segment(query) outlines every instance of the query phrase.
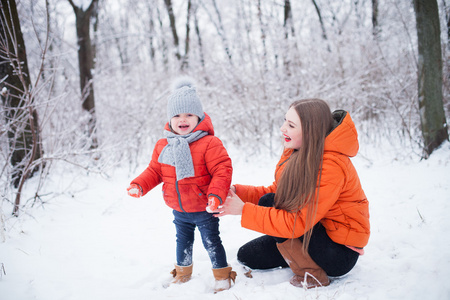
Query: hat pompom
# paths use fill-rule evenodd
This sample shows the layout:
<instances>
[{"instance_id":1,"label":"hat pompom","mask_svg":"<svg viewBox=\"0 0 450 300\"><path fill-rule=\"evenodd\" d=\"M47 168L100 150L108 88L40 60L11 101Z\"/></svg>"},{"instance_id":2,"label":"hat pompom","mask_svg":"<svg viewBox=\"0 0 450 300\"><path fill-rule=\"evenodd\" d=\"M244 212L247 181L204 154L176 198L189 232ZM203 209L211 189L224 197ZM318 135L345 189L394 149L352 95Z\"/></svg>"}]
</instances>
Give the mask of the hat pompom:
<instances>
[{"instance_id":1,"label":"hat pompom","mask_svg":"<svg viewBox=\"0 0 450 300\"><path fill-rule=\"evenodd\" d=\"M193 87L194 87L195 83L193 79L191 77L187 76L183 76L178 78L173 82L172 87L172 91L174 91L181 88L185 86L190 88Z\"/></svg>"}]
</instances>

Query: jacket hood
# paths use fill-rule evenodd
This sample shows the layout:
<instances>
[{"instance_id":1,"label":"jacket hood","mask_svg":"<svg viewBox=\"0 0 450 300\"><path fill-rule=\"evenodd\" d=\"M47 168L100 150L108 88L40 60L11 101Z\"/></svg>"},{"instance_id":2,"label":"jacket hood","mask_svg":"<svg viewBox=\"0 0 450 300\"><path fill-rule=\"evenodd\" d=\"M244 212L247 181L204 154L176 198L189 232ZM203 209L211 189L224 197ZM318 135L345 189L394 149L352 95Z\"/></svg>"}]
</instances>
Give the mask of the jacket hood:
<instances>
[{"instance_id":1,"label":"jacket hood","mask_svg":"<svg viewBox=\"0 0 450 300\"><path fill-rule=\"evenodd\" d=\"M214 135L214 130L213 125L211 119L208 114L205 113L205 117L201 120L193 130L192 132L199 131L199 130L204 131L208 133L208 135ZM171 131L171 129L169 125L169 122L167 122L164 128L164 130Z\"/></svg>"},{"instance_id":2,"label":"jacket hood","mask_svg":"<svg viewBox=\"0 0 450 300\"><path fill-rule=\"evenodd\" d=\"M351 118L349 113L343 110L337 110L333 112L333 117L335 121L335 125L332 130L328 134L325 140L324 151L338 152L347 156L352 157L356 155L359 149L358 137L357 133L356 128Z\"/></svg>"}]
</instances>

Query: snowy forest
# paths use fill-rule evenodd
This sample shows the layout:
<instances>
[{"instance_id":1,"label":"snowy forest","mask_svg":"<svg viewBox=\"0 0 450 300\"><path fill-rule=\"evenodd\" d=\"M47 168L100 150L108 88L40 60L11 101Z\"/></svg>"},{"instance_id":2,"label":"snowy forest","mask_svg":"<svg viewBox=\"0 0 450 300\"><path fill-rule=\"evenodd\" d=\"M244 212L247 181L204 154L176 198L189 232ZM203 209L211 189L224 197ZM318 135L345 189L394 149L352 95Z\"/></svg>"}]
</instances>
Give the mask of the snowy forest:
<instances>
[{"instance_id":1,"label":"snowy forest","mask_svg":"<svg viewBox=\"0 0 450 300\"><path fill-rule=\"evenodd\" d=\"M447 143L450 105L450 3L446 0L303 0L295 1L227 0L115 0L1 0L0 78L1 102L0 112L0 248L8 239L8 233L22 217L38 218L36 211L66 193L77 198L77 188L63 174L76 172L76 177L111 180L119 173L131 179L148 164L154 144L161 138L166 118L166 102L173 80L180 75L189 75L194 79L205 110L211 117L216 133L237 163L267 157L274 160L282 153L279 129L289 103L301 98L320 98L327 101L332 109L349 110L357 126L360 144L371 150L362 151L363 159L370 163L372 153L386 153L392 161L431 159L441 144ZM8 268L0 256L0 272ZM433 115L427 114L429 98Z\"/></svg>"},{"instance_id":2,"label":"snowy forest","mask_svg":"<svg viewBox=\"0 0 450 300\"><path fill-rule=\"evenodd\" d=\"M113 4L106 1L49 1L16 1L29 75L22 99L23 114L16 113L16 122L22 124L30 115L27 110L32 109L37 156L31 161L25 149L22 161L12 162L21 143L11 145L8 126L25 127L6 122L9 108L2 106L1 152L2 162L0 182L3 202L16 203L19 185L27 181L21 174L40 177L33 199L18 199L15 214L28 202L46 201L39 190L54 165L63 163L75 165L89 172L107 173L116 166L125 164L132 169L148 158L148 151L161 135L167 94L173 79L185 73L196 79L205 109L212 117L217 133L226 144L240 150L242 157L267 153L279 155L279 121L289 103L296 99L317 97L328 101L331 107L348 110L357 121L361 141L376 145L383 139L394 140L400 155L423 155L423 141L420 120L418 94L418 47L415 11L412 1L226 1L121 1ZM439 0L439 11L443 64L443 107L448 117L449 104L450 48L449 5ZM2 214L9 214L5 203Z\"/></svg>"}]
</instances>

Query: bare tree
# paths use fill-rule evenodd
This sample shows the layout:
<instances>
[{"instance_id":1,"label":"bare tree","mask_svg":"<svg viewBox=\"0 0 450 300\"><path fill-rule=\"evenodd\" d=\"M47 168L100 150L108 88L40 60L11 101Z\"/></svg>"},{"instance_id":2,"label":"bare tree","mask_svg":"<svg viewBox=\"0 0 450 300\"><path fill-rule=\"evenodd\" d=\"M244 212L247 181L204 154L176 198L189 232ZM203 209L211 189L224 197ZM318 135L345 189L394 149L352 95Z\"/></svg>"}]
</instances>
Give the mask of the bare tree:
<instances>
[{"instance_id":1,"label":"bare tree","mask_svg":"<svg viewBox=\"0 0 450 300\"><path fill-rule=\"evenodd\" d=\"M181 68L184 69L188 67L189 56L190 38L190 20L192 9L192 7L191 0L188 0L187 12L186 27L185 49L185 54L184 52L183 60Z\"/></svg>"},{"instance_id":2,"label":"bare tree","mask_svg":"<svg viewBox=\"0 0 450 300\"><path fill-rule=\"evenodd\" d=\"M293 18L292 9L291 5L290 0L285 0L284 9L284 21L283 28L284 26L286 44L288 45L289 43L289 36L295 37L295 31L293 23ZM291 67L290 67L292 60L291 56L287 53L285 53L289 51L282 51L283 61L284 66L285 68L285 72L287 76L291 76L292 74ZM295 52L297 52L296 45L295 39L294 38Z\"/></svg>"},{"instance_id":3,"label":"bare tree","mask_svg":"<svg viewBox=\"0 0 450 300\"><path fill-rule=\"evenodd\" d=\"M168 70L168 66L169 62L168 57L168 46L164 35L162 34L160 35L161 43L161 48L164 67L166 71ZM164 32L162 19L161 18L161 13L158 7L157 8L157 13L159 26L161 30L161 32Z\"/></svg>"},{"instance_id":4,"label":"bare tree","mask_svg":"<svg viewBox=\"0 0 450 300\"><path fill-rule=\"evenodd\" d=\"M154 39L156 34L155 27L153 12L153 7L154 3L150 3L150 1L145 1L146 4L149 17L149 41L150 53L150 57L154 67L155 67L155 52L156 52L154 43Z\"/></svg>"},{"instance_id":5,"label":"bare tree","mask_svg":"<svg viewBox=\"0 0 450 300\"><path fill-rule=\"evenodd\" d=\"M83 7L78 7L72 0L68 0L74 11L76 19L76 28L78 43L78 55L79 67L80 87L82 99L82 108L90 114L87 126L87 130L91 140L91 148L98 148L98 143L96 131L96 124L95 105L93 79L92 71L94 67L94 58L95 56L90 34L90 19L99 0L93 0L85 11Z\"/></svg>"},{"instance_id":6,"label":"bare tree","mask_svg":"<svg viewBox=\"0 0 450 300\"><path fill-rule=\"evenodd\" d=\"M214 18L207 8L204 2L202 1L201 3L206 12L207 12L211 22L213 23L216 28L218 34L221 39L230 64L232 64L232 55L230 51L230 44L227 38L223 24L221 14L217 5L216 0L212 0L212 2L217 18Z\"/></svg>"},{"instance_id":7,"label":"bare tree","mask_svg":"<svg viewBox=\"0 0 450 300\"><path fill-rule=\"evenodd\" d=\"M175 50L175 55L178 60L180 60L181 56L179 50L179 40L176 28L176 24L175 17L173 10L173 5L171 0L164 0L169 17L171 30L172 32L174 42Z\"/></svg>"},{"instance_id":8,"label":"bare tree","mask_svg":"<svg viewBox=\"0 0 450 300\"><path fill-rule=\"evenodd\" d=\"M442 58L440 38L440 31L438 7L436 0L414 0L414 8L416 16L416 21L418 40L418 51L419 55L418 64L418 93L419 107L424 145L425 158L429 157L431 153L445 141L449 138L443 104L443 99L442 86L443 82L442 67Z\"/></svg>"},{"instance_id":9,"label":"bare tree","mask_svg":"<svg viewBox=\"0 0 450 300\"><path fill-rule=\"evenodd\" d=\"M379 10L378 11L379 1L377 0L372 0L372 32L374 37L377 38L379 33L380 28L379 30L378 16Z\"/></svg>"},{"instance_id":10,"label":"bare tree","mask_svg":"<svg viewBox=\"0 0 450 300\"><path fill-rule=\"evenodd\" d=\"M92 11L91 17L93 25L93 41L92 45L93 61L93 69L95 69L96 56L97 52L98 37L99 25L99 1L94 2L94 7Z\"/></svg>"},{"instance_id":11,"label":"bare tree","mask_svg":"<svg viewBox=\"0 0 450 300\"><path fill-rule=\"evenodd\" d=\"M40 63L39 70L33 87L29 73L24 41L22 33L15 1L1 1L0 32L1 37L0 46L0 66L2 93L2 103L4 107L6 127L11 152L10 157L12 167L12 181L16 188L13 212L13 216L18 216L21 203L22 191L25 181L38 170L43 170L44 164L40 126L36 109L36 103L41 87L40 80L44 79L43 73L45 56L48 48L49 39L47 35L41 47ZM49 22L47 18L47 33L49 30ZM46 1L46 8L48 13L48 2ZM8 169L5 165L2 170Z\"/></svg>"},{"instance_id":12,"label":"bare tree","mask_svg":"<svg viewBox=\"0 0 450 300\"><path fill-rule=\"evenodd\" d=\"M447 46L450 52L450 6L447 6L446 2L447 1L443 0L443 6L445 13L446 24L447 30Z\"/></svg>"},{"instance_id":13,"label":"bare tree","mask_svg":"<svg viewBox=\"0 0 450 300\"><path fill-rule=\"evenodd\" d=\"M0 85L2 88L1 95L8 139L10 150L10 161L13 167L11 179L13 184L16 188L20 188L28 177L32 176L39 166L34 163L42 156L38 118L34 105L34 99L32 96L32 86L28 68L25 45L20 24L16 5L15 1L1 0L0 29ZM17 201L20 203L20 196Z\"/></svg>"},{"instance_id":14,"label":"bare tree","mask_svg":"<svg viewBox=\"0 0 450 300\"><path fill-rule=\"evenodd\" d=\"M283 23L285 30L285 38L287 39L289 36L289 31L293 37L294 35L295 37L295 30L293 24L292 10L290 0L285 0L284 9L284 25Z\"/></svg>"},{"instance_id":15,"label":"bare tree","mask_svg":"<svg viewBox=\"0 0 450 300\"><path fill-rule=\"evenodd\" d=\"M321 11L316 1L314 0L312 0L312 2L314 6L318 16L322 31L322 36L324 40L326 40L328 39L326 31L322 17Z\"/></svg>"},{"instance_id":16,"label":"bare tree","mask_svg":"<svg viewBox=\"0 0 450 300\"><path fill-rule=\"evenodd\" d=\"M259 0L257 1L258 17L258 18L260 26L262 47L263 47L263 58L264 68L264 72L267 72L268 70L267 59L267 53L266 38L267 40L266 26L263 21L263 15L261 5L261 1Z\"/></svg>"},{"instance_id":17,"label":"bare tree","mask_svg":"<svg viewBox=\"0 0 450 300\"><path fill-rule=\"evenodd\" d=\"M202 37L201 37L199 24L197 16L198 6L198 5L196 2L193 9L194 22L196 35L197 35L199 52L201 65L203 67L205 67L205 63L203 49Z\"/></svg>"},{"instance_id":18,"label":"bare tree","mask_svg":"<svg viewBox=\"0 0 450 300\"><path fill-rule=\"evenodd\" d=\"M150 58L153 65L153 70L156 71L157 69L157 61L156 59L158 51L159 53L160 51L165 71L169 70L168 69L168 48L166 40L164 33L158 35L157 29L158 30L157 26L159 25L159 29L161 33L164 32L164 28L159 7L158 6L158 1L153 0L151 1L143 1L146 6L148 17L148 25L149 47Z\"/></svg>"}]
</instances>

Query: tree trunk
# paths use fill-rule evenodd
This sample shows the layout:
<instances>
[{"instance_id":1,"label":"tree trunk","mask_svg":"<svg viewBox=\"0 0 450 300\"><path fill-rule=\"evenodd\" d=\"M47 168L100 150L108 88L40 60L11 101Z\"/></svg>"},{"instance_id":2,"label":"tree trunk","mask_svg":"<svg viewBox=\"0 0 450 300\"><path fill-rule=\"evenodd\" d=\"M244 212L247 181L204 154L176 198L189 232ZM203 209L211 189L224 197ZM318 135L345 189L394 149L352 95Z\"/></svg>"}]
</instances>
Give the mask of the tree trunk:
<instances>
[{"instance_id":1,"label":"tree trunk","mask_svg":"<svg viewBox=\"0 0 450 300\"><path fill-rule=\"evenodd\" d=\"M72 6L76 17L76 28L78 43L78 54L80 83L80 87L82 99L82 108L90 114L87 126L87 130L90 138L91 138L91 148L98 148L98 142L96 132L95 100L94 97L93 76L91 71L94 66L94 56L90 33L90 19L93 11L98 0L93 0L86 11L74 4L72 0L68 0Z\"/></svg>"},{"instance_id":2,"label":"tree trunk","mask_svg":"<svg viewBox=\"0 0 450 300\"><path fill-rule=\"evenodd\" d=\"M154 36L156 36L155 29L154 17L153 8L154 3L150 3L150 1L146 1L147 5L147 9L149 18L149 39L150 53L150 57L154 67L154 70L156 70L155 59L155 53Z\"/></svg>"},{"instance_id":3,"label":"tree trunk","mask_svg":"<svg viewBox=\"0 0 450 300\"><path fill-rule=\"evenodd\" d=\"M289 78L292 74L291 69L291 63L292 55L290 49L290 45L289 36L290 34L293 38L295 36L295 32L293 24L292 10L290 0L285 0L284 9L284 26L286 46L286 51L282 52L284 68L285 68L285 73ZM296 45L295 41L294 39L294 44Z\"/></svg>"},{"instance_id":4,"label":"tree trunk","mask_svg":"<svg viewBox=\"0 0 450 300\"><path fill-rule=\"evenodd\" d=\"M258 18L260 25L261 37L263 56L264 72L268 72L267 58L267 54L266 39L267 38L266 33L265 27L262 17L262 15L261 0L258 0L257 3L258 14Z\"/></svg>"},{"instance_id":5,"label":"tree trunk","mask_svg":"<svg viewBox=\"0 0 450 300\"><path fill-rule=\"evenodd\" d=\"M190 21L191 13L192 9L191 0L188 0L187 14L186 27L185 49L185 53L183 58L182 67L180 68L184 69L188 68L189 61L189 57L190 37Z\"/></svg>"},{"instance_id":6,"label":"tree trunk","mask_svg":"<svg viewBox=\"0 0 450 300\"><path fill-rule=\"evenodd\" d=\"M161 36L161 48L163 62L165 70L166 72L168 69L168 63L169 65L168 56L168 47L166 42L165 37L162 33ZM161 13L158 7L157 8L157 14L159 26L162 32L164 32L163 25L161 17Z\"/></svg>"},{"instance_id":7,"label":"tree trunk","mask_svg":"<svg viewBox=\"0 0 450 300\"><path fill-rule=\"evenodd\" d=\"M34 103L27 61L25 45L22 33L15 1L1 0L0 31L0 76L1 96L5 114L4 115L8 130L7 133L9 144L11 150L10 159L13 169L11 173L11 180L14 187L18 188L16 196L13 214L17 216L19 211L21 190L25 181L35 173L39 168L39 164L35 164L42 156L42 151L37 112L34 107Z\"/></svg>"},{"instance_id":8,"label":"tree trunk","mask_svg":"<svg viewBox=\"0 0 450 300\"><path fill-rule=\"evenodd\" d=\"M312 0L314 6L316 10L318 16L322 31L322 36L324 40L325 40L329 39L327 37L326 31L321 14L321 13L320 9L315 0Z\"/></svg>"},{"instance_id":9,"label":"tree trunk","mask_svg":"<svg viewBox=\"0 0 450 300\"><path fill-rule=\"evenodd\" d=\"M198 41L198 45L199 49L200 60L202 67L205 67L205 63L203 51L203 45L201 36L200 31L199 24L197 16L197 12L198 6L196 3L193 10L194 20L195 30L197 37Z\"/></svg>"},{"instance_id":10,"label":"tree trunk","mask_svg":"<svg viewBox=\"0 0 450 300\"><path fill-rule=\"evenodd\" d=\"M416 16L416 21L418 40L418 51L419 55L418 62L418 95L419 107L424 145L425 158L428 158L431 153L445 141L449 139L443 103L442 83L443 84L441 45L440 40L440 29L438 7L436 0L414 0L414 8Z\"/></svg>"},{"instance_id":11,"label":"tree trunk","mask_svg":"<svg viewBox=\"0 0 450 300\"><path fill-rule=\"evenodd\" d=\"M177 32L176 27L175 17L173 12L173 8L171 0L164 0L168 12L170 23L170 25L173 37L175 49L175 55L179 61L181 58L181 56L179 50L179 40Z\"/></svg>"},{"instance_id":12,"label":"tree trunk","mask_svg":"<svg viewBox=\"0 0 450 300\"><path fill-rule=\"evenodd\" d=\"M292 36L295 36L295 32L293 24L292 15L292 10L290 2L290 0L285 0L284 11L284 22L285 34L285 38L288 39L289 35L289 31L290 31Z\"/></svg>"},{"instance_id":13,"label":"tree trunk","mask_svg":"<svg viewBox=\"0 0 450 300\"><path fill-rule=\"evenodd\" d=\"M373 35L376 39L378 37L379 33L378 14L378 7L379 1L377 0L372 0L372 29Z\"/></svg>"},{"instance_id":14,"label":"tree trunk","mask_svg":"<svg viewBox=\"0 0 450 300\"><path fill-rule=\"evenodd\" d=\"M93 22L93 31L94 39L92 45L93 66L92 70L93 69L95 69L96 57L97 51L98 37L99 17L99 4L97 0L94 5L91 15L91 18Z\"/></svg>"},{"instance_id":15,"label":"tree trunk","mask_svg":"<svg viewBox=\"0 0 450 300\"><path fill-rule=\"evenodd\" d=\"M25 45L22 33L15 1L1 0L0 32L1 36L0 75L2 90L1 96L5 111L6 121L9 125L8 137L12 151L11 158L12 166L19 166L13 175L13 182L15 187L17 187L22 177L26 172L25 168L26 164L24 160L33 162L41 157L41 149L38 120L38 115L33 106L31 94L31 82L28 68Z\"/></svg>"},{"instance_id":16,"label":"tree trunk","mask_svg":"<svg viewBox=\"0 0 450 300\"><path fill-rule=\"evenodd\" d=\"M446 21L447 29L447 46L450 52L450 7L447 6L445 0L443 1L443 5L445 12Z\"/></svg>"},{"instance_id":17,"label":"tree trunk","mask_svg":"<svg viewBox=\"0 0 450 300\"><path fill-rule=\"evenodd\" d=\"M209 16L210 21L213 23L216 28L218 35L221 37L223 45L224 45L224 49L228 57L229 61L231 65L233 64L232 59L232 55L231 55L229 43L226 36L224 27L223 27L221 15L217 5L216 0L212 0L212 3L217 16L217 18L213 18L213 17L209 12L207 8L203 2L200 2Z\"/></svg>"}]
</instances>

